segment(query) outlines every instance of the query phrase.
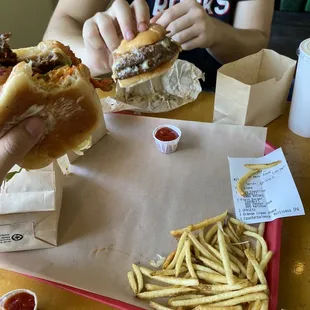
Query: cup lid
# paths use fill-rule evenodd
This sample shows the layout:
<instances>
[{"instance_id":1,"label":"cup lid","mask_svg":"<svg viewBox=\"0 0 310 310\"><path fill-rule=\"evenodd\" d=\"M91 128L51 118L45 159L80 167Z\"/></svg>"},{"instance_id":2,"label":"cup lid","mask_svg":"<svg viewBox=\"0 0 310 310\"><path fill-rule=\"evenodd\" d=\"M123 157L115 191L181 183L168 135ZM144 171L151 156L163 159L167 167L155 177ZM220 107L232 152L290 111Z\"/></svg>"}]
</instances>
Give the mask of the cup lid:
<instances>
[{"instance_id":1,"label":"cup lid","mask_svg":"<svg viewBox=\"0 0 310 310\"><path fill-rule=\"evenodd\" d=\"M310 58L310 38L307 39L302 42L301 42L299 50L300 54L301 53L305 56Z\"/></svg>"}]
</instances>

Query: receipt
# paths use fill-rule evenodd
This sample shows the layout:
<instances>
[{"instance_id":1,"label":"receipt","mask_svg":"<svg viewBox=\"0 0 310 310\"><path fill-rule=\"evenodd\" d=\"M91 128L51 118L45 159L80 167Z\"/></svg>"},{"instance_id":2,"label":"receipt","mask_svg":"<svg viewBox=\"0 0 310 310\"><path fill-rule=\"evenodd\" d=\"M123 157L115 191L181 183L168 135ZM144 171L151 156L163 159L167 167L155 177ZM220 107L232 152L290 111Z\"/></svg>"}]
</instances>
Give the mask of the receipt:
<instances>
[{"instance_id":1,"label":"receipt","mask_svg":"<svg viewBox=\"0 0 310 310\"><path fill-rule=\"evenodd\" d=\"M301 199L281 148L280 148L265 156L260 158L229 158L230 173L233 197L236 215L238 219L245 223L251 224L263 222L268 222L278 218L297 216L305 214ZM247 164L265 164L277 161L281 161L278 165L261 171L256 174L245 183L244 188L246 196L242 197L237 191L237 183L240 178L250 170L244 166Z\"/></svg>"}]
</instances>

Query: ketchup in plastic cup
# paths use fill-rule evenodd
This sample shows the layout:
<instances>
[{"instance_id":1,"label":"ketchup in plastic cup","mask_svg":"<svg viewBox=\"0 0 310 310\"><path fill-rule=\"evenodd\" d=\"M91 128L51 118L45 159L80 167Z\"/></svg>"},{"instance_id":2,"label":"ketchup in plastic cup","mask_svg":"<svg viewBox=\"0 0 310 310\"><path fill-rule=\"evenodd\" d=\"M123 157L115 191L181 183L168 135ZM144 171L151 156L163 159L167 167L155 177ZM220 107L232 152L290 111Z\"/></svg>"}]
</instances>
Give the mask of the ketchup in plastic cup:
<instances>
[{"instance_id":1,"label":"ketchup in plastic cup","mask_svg":"<svg viewBox=\"0 0 310 310\"><path fill-rule=\"evenodd\" d=\"M20 289L21 290L16 290L8 293L3 296L0 300L0 308L4 310L36 310L37 308L37 299L36 295L32 292L28 290Z\"/></svg>"},{"instance_id":2,"label":"ketchup in plastic cup","mask_svg":"<svg viewBox=\"0 0 310 310\"><path fill-rule=\"evenodd\" d=\"M155 141L158 150L161 152L166 154L175 152L177 148L179 141L181 137L181 131L178 127L171 125L164 125L157 127L153 132L153 137Z\"/></svg>"}]
</instances>

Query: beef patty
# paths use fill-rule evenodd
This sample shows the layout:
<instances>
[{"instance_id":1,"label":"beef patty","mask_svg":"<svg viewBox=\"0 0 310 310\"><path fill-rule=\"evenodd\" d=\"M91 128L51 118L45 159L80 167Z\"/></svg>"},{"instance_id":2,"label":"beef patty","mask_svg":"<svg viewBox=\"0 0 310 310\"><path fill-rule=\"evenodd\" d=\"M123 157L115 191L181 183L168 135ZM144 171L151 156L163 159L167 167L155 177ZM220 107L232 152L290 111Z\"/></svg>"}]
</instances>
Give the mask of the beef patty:
<instances>
[{"instance_id":1,"label":"beef patty","mask_svg":"<svg viewBox=\"0 0 310 310\"><path fill-rule=\"evenodd\" d=\"M3 66L15 66L17 63L17 56L11 49L9 45L9 40L11 36L11 33L0 34L0 64Z\"/></svg>"},{"instance_id":2,"label":"beef patty","mask_svg":"<svg viewBox=\"0 0 310 310\"><path fill-rule=\"evenodd\" d=\"M58 53L51 52L49 55L40 56L42 55L35 55L31 57L22 59L26 62L31 62L32 64L33 74L37 73L44 74L58 67L66 65L72 66L65 57L65 56ZM0 34L0 64L3 72L3 66L11 69L18 63L18 59L16 53L14 53L10 47L9 42L10 36L11 38L11 33Z\"/></svg>"},{"instance_id":3,"label":"beef patty","mask_svg":"<svg viewBox=\"0 0 310 310\"><path fill-rule=\"evenodd\" d=\"M171 39L166 37L154 44L135 49L129 53L121 55L114 55L115 60L113 65L113 69L115 77L120 80L128 78L145 72L149 72L153 70L157 67L173 59L180 50L179 45Z\"/></svg>"}]
</instances>

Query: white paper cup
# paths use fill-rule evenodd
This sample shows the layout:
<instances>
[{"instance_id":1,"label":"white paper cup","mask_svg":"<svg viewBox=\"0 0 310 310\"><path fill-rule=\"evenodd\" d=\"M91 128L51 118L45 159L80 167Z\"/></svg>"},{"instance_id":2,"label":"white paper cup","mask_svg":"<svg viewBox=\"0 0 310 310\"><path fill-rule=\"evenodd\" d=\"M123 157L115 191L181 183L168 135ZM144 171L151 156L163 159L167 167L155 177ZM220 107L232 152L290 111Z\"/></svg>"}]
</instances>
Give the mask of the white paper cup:
<instances>
[{"instance_id":1,"label":"white paper cup","mask_svg":"<svg viewBox=\"0 0 310 310\"><path fill-rule=\"evenodd\" d=\"M29 290L25 289L18 289L7 293L0 298L0 308L1 310L4 309L5 302L11 297L19 293L27 293L33 296L34 298L35 303L34 310L37 310L38 301L37 303L37 297L35 293Z\"/></svg>"},{"instance_id":2,"label":"white paper cup","mask_svg":"<svg viewBox=\"0 0 310 310\"><path fill-rule=\"evenodd\" d=\"M310 38L303 41L300 45L298 52L298 62L294 87L290 111L289 118L289 129L293 132L298 135L306 138L310 138L310 103L309 99L310 91L309 85L310 73Z\"/></svg>"},{"instance_id":3,"label":"white paper cup","mask_svg":"<svg viewBox=\"0 0 310 310\"><path fill-rule=\"evenodd\" d=\"M177 148L179 141L181 137L182 132L181 131L178 127L171 125L161 125L154 129L153 133L153 137L155 141L157 149L161 152L167 154L175 152ZM162 141L156 138L156 134L159 129L163 128L165 127L170 128L178 134L178 138L175 139L171 141Z\"/></svg>"}]
</instances>

